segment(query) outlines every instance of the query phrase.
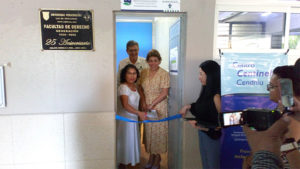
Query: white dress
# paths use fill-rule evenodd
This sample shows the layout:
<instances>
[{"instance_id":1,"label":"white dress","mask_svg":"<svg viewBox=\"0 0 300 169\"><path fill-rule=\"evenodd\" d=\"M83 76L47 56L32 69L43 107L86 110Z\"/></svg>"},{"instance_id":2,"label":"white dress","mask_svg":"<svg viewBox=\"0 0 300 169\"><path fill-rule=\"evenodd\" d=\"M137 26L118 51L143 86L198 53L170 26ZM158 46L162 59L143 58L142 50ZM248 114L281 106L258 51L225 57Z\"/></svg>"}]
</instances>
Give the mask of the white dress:
<instances>
[{"instance_id":1,"label":"white dress","mask_svg":"<svg viewBox=\"0 0 300 169\"><path fill-rule=\"evenodd\" d=\"M118 121L117 124L117 163L121 163L126 165L130 163L133 166L140 162L140 140L139 127L138 123L127 122L123 121ZM128 97L128 102L133 108L138 109L140 96L139 95L137 91L132 91L127 85L123 84L121 84L119 88L119 95L127 95ZM138 120L138 116L135 114L127 112L122 106L121 112L120 110L119 115L127 118L133 120Z\"/></svg>"}]
</instances>

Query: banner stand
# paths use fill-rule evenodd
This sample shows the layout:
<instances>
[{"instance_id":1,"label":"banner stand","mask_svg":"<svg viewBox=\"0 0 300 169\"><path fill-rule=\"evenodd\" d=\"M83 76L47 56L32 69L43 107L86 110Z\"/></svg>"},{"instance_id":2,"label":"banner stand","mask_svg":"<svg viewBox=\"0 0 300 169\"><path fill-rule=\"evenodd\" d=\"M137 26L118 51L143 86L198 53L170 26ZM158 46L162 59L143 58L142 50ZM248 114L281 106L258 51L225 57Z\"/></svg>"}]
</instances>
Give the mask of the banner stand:
<instances>
[{"instance_id":1,"label":"banner stand","mask_svg":"<svg viewBox=\"0 0 300 169\"><path fill-rule=\"evenodd\" d=\"M271 53L222 53L220 49L219 52L221 59L221 88L222 112L240 110L248 108L259 108L274 109L277 105L269 100L269 93L267 90L267 85L271 77L275 67L283 65L287 65L288 60L286 56L289 50L285 54ZM250 149L245 135L241 127L231 127L223 129L223 135L221 139L222 144L221 149L221 169L226 169L231 168L238 169L242 169L243 159L250 154Z\"/></svg>"}]
</instances>

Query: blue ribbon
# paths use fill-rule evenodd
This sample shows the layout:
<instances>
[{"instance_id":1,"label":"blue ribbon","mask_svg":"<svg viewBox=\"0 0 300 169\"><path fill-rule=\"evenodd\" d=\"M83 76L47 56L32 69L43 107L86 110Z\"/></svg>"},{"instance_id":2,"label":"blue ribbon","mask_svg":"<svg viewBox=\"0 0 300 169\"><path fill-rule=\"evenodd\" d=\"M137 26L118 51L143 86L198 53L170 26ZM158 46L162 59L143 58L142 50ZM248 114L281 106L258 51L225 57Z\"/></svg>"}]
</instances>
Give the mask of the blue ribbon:
<instances>
[{"instance_id":1,"label":"blue ribbon","mask_svg":"<svg viewBox=\"0 0 300 169\"><path fill-rule=\"evenodd\" d=\"M175 114L177 115L170 116L166 118L164 118L160 120L151 120L137 121L126 118L122 116L117 115L115 116L116 120L126 121L127 122L142 123L146 123L161 122L168 121L181 118L183 116L180 114Z\"/></svg>"}]
</instances>

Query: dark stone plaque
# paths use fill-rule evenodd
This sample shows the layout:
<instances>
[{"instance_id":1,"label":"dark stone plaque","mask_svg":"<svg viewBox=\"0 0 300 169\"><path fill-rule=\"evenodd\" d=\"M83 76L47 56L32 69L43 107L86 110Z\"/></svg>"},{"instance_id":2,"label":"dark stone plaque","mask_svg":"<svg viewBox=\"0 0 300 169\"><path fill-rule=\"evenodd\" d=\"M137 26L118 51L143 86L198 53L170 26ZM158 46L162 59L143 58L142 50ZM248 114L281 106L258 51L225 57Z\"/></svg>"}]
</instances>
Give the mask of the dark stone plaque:
<instances>
[{"instance_id":1,"label":"dark stone plaque","mask_svg":"<svg viewBox=\"0 0 300 169\"><path fill-rule=\"evenodd\" d=\"M92 11L76 10L45 10L40 11L41 24L42 42L42 46L44 50L93 50L93 28L92 22L93 18Z\"/></svg>"}]
</instances>

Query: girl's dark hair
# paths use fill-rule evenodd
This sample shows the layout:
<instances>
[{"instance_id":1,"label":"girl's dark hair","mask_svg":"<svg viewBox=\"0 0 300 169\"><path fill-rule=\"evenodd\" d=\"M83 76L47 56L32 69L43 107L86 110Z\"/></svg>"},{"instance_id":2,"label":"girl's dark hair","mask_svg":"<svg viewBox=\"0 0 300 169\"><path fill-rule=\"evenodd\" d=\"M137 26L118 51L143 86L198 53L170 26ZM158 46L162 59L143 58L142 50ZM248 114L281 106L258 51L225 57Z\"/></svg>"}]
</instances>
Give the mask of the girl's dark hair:
<instances>
[{"instance_id":1,"label":"girl's dark hair","mask_svg":"<svg viewBox=\"0 0 300 169\"><path fill-rule=\"evenodd\" d=\"M131 64L129 64L125 66L121 71L120 77L120 81L121 83L125 83L126 81L126 74L129 69L135 69L137 74L137 78L135 82L136 83L139 77L140 77L139 72L135 65Z\"/></svg>"},{"instance_id":2,"label":"girl's dark hair","mask_svg":"<svg viewBox=\"0 0 300 169\"><path fill-rule=\"evenodd\" d=\"M204 61L206 62L201 63L199 67L205 72L207 77L206 82L206 84L203 88L201 92L201 95L202 99L213 96L216 94L220 94L221 89L220 74L220 68L219 64L214 61L210 60Z\"/></svg>"},{"instance_id":3,"label":"girl's dark hair","mask_svg":"<svg viewBox=\"0 0 300 169\"><path fill-rule=\"evenodd\" d=\"M293 91L295 96L300 96L300 84L299 79L298 81L295 75L296 74L295 71L296 67L294 66L279 66L277 67L273 70L273 74L277 75L280 78L288 78L292 80L293 86Z\"/></svg>"}]
</instances>

